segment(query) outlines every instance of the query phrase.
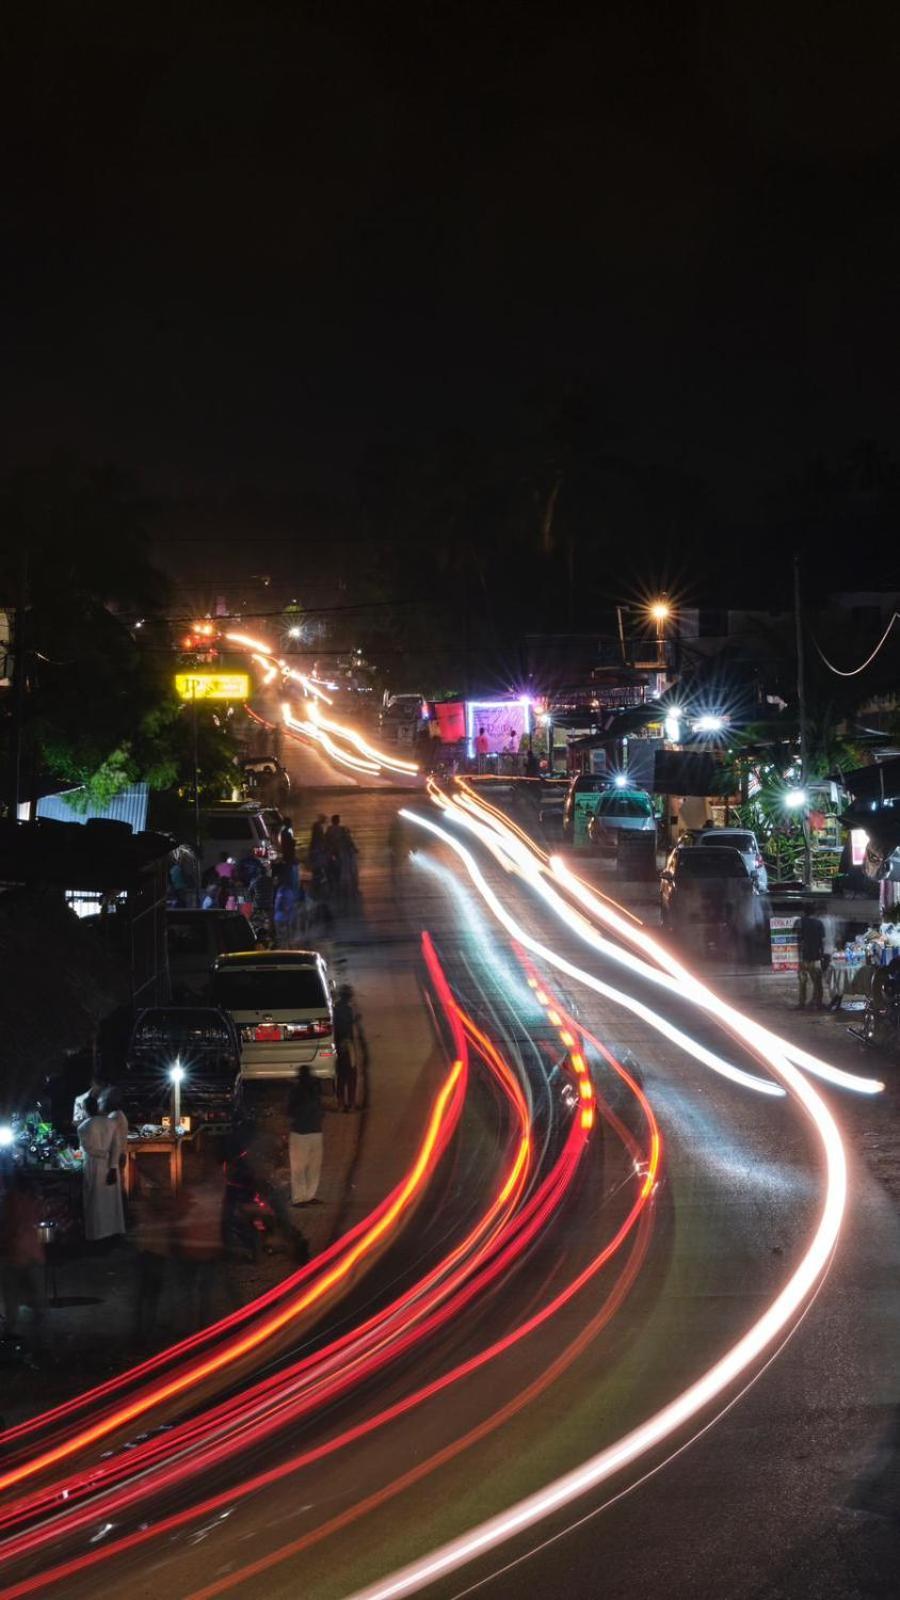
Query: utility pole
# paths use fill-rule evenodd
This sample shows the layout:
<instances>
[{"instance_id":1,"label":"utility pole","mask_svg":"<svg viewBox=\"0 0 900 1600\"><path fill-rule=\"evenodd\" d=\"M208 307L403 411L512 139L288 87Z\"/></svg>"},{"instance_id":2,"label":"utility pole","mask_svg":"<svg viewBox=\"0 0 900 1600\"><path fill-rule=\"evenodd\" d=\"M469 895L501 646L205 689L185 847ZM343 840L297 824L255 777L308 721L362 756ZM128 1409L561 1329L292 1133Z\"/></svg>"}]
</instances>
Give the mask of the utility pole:
<instances>
[{"instance_id":1,"label":"utility pole","mask_svg":"<svg viewBox=\"0 0 900 1600\"><path fill-rule=\"evenodd\" d=\"M10 734L7 803L9 819L14 822L18 819L26 702L27 660L27 612L28 560L27 545L23 539L20 543L17 576L15 617L12 642L13 666L11 690L11 725Z\"/></svg>"},{"instance_id":2,"label":"utility pole","mask_svg":"<svg viewBox=\"0 0 900 1600\"><path fill-rule=\"evenodd\" d=\"M794 553L794 602L797 664L797 690L801 769L800 778L800 787L806 795L808 775L808 749L805 690L805 663L800 591L800 554ZM801 814L804 843L804 887L809 888L811 880L811 856L808 814L808 804L805 799Z\"/></svg>"},{"instance_id":3,"label":"utility pole","mask_svg":"<svg viewBox=\"0 0 900 1600\"><path fill-rule=\"evenodd\" d=\"M200 808L198 746L197 699L196 690L197 686L196 677L192 683L191 707L192 711L193 780L194 815L195 825L195 840L199 859L200 845Z\"/></svg>"}]
</instances>

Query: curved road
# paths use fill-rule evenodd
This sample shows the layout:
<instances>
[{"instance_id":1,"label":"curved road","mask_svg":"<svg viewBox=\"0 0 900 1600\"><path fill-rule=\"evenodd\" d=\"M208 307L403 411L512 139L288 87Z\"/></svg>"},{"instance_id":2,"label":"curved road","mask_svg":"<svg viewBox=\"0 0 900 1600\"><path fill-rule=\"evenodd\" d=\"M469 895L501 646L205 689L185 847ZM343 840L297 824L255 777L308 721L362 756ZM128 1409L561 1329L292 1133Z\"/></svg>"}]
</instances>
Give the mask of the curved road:
<instances>
[{"instance_id":1,"label":"curved road","mask_svg":"<svg viewBox=\"0 0 900 1600\"><path fill-rule=\"evenodd\" d=\"M690 997L686 980L669 989L596 949L461 821L444 818L424 793L347 792L341 776L340 811L361 845L363 909L339 922L338 937L390 952L430 934L420 957L423 993L434 1013L434 1059L411 1064L429 1094L397 1114L416 1117L423 1143L434 1118L435 1145L399 1220L318 1304L216 1375L3 1492L3 1595L50 1592L80 1595L322 1597L416 1592L405 1570L562 1479L689 1389L766 1313L810 1248L828 1191L823 1140L795 1094L762 1093L714 1070L670 1035L673 1028L727 1067L775 1088L773 1072ZM662 1584L675 1596L865 1597L895 1592L893 1508L900 1226L890 1200L851 1153L848 1204L831 1268L768 1348L695 1417L596 1486L458 1565L439 1564L424 1593L455 1595L625 1596ZM332 806L320 756L293 755L295 825ZM112 1475L133 1502L111 1508L109 1479L84 1483L85 1468ZM840 1127L847 1097L818 1084ZM472 853L474 875L435 824ZM163 1416L172 1433L136 1439ZM12 1461L60 1436L49 1429ZM433 825L395 820L401 805ZM398 1037L397 1053L422 1046ZM573 969L607 986L600 994Z\"/></svg>"}]
</instances>

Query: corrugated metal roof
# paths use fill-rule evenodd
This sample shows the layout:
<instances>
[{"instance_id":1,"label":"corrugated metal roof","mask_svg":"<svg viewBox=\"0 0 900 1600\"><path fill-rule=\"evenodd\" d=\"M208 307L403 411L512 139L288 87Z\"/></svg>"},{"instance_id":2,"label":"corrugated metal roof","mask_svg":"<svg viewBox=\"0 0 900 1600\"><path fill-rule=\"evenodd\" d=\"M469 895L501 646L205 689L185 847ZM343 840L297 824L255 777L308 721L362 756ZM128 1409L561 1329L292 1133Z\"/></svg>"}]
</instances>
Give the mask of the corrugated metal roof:
<instances>
[{"instance_id":1,"label":"corrugated metal roof","mask_svg":"<svg viewBox=\"0 0 900 1600\"><path fill-rule=\"evenodd\" d=\"M62 793L43 797L37 801L37 818L72 823L85 823L90 820L111 820L127 823L135 834L146 830L149 804L149 788L147 784L138 784L123 791L103 806L91 805L84 809L76 809L67 802L67 798L81 794L82 790L76 788Z\"/></svg>"}]
</instances>

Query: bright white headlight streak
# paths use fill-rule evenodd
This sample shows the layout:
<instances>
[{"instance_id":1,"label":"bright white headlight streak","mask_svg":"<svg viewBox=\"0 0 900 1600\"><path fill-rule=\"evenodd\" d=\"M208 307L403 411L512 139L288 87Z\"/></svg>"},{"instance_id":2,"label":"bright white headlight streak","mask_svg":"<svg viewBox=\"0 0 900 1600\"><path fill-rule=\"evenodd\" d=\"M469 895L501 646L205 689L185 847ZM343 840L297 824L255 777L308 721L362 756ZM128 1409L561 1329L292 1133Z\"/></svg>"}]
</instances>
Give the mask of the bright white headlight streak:
<instances>
[{"instance_id":1,"label":"bright white headlight streak","mask_svg":"<svg viewBox=\"0 0 900 1600\"><path fill-rule=\"evenodd\" d=\"M781 1097L785 1091L776 1083L753 1075L729 1063L687 1035L649 1007L571 963L528 934L505 909L484 878L470 851L449 833L434 822L404 808L399 814L439 837L459 855L476 887L500 922L516 941L570 977L638 1016L653 1028L700 1062L722 1076L760 1093Z\"/></svg>"},{"instance_id":2,"label":"bright white headlight streak","mask_svg":"<svg viewBox=\"0 0 900 1600\"><path fill-rule=\"evenodd\" d=\"M574 1470L420 1560L353 1595L349 1600L400 1600L484 1554L607 1481L613 1475L663 1443L726 1393L772 1346L801 1309L826 1269L839 1234L846 1203L847 1178L845 1154L835 1122L815 1088L780 1052L771 1047L766 1053L769 1065L808 1114L822 1142L826 1168L824 1204L813 1239L795 1271L762 1316L735 1345L697 1381L643 1423Z\"/></svg>"},{"instance_id":3,"label":"bright white headlight streak","mask_svg":"<svg viewBox=\"0 0 900 1600\"><path fill-rule=\"evenodd\" d=\"M588 910L630 943L643 949L671 974L678 984L689 990L693 1000L742 1036L757 1049L777 1049L796 1065L841 1088L869 1095L883 1091L884 1085L878 1080L846 1072L796 1046L748 1018L720 998L687 969L660 943L644 930L637 928L600 901L571 871L561 857L552 857L550 865L556 879Z\"/></svg>"},{"instance_id":4,"label":"bright white headlight streak","mask_svg":"<svg viewBox=\"0 0 900 1600\"><path fill-rule=\"evenodd\" d=\"M311 721L305 721L295 718L289 704L283 703L282 714L286 725L289 729L302 734L321 745L336 763L345 765L354 771L372 774L377 774L379 769L375 763L349 754L338 749L328 734Z\"/></svg>"},{"instance_id":5,"label":"bright white headlight streak","mask_svg":"<svg viewBox=\"0 0 900 1600\"><path fill-rule=\"evenodd\" d=\"M339 723L325 717L316 706L310 706L310 717L319 726L334 733L358 749L363 755L376 761L381 766L408 775L415 776L419 770L417 765L398 758L386 756L369 744L361 734Z\"/></svg>"},{"instance_id":6,"label":"bright white headlight streak","mask_svg":"<svg viewBox=\"0 0 900 1600\"><path fill-rule=\"evenodd\" d=\"M616 913L611 904L600 899L572 873L562 858L555 856L548 862L556 879L579 903L629 943L645 951L658 966L666 969L680 994L689 987L692 999L756 1049L776 1048L796 1065L841 1088L864 1094L882 1093L884 1085L879 1081L839 1069L775 1034L733 1008L701 982L635 920ZM484 822L507 852L527 868L529 880L560 918L584 939L610 957L621 961L622 953L594 932L583 920L573 923L571 908L562 905L543 885L546 858L517 831L507 828L499 814L467 792L451 799L435 788L431 796L444 810L461 808ZM640 963L643 977L659 982L653 970Z\"/></svg>"}]
</instances>

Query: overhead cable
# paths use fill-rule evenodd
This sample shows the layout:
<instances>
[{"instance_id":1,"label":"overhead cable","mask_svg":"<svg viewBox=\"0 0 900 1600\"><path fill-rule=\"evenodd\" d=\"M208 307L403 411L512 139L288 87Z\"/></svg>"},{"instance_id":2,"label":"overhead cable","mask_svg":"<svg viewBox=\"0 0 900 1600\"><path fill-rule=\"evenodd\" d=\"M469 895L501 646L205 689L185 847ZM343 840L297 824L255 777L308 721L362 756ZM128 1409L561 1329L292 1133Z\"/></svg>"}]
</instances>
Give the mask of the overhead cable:
<instances>
[{"instance_id":1,"label":"overhead cable","mask_svg":"<svg viewBox=\"0 0 900 1600\"><path fill-rule=\"evenodd\" d=\"M826 666L837 675L848 678L857 675L866 669L876 657L886 641L893 625L898 619L899 613L895 611L892 615L879 642L867 658L858 667L848 670L841 669L834 665L825 655L814 636L813 642L819 655Z\"/></svg>"}]
</instances>

